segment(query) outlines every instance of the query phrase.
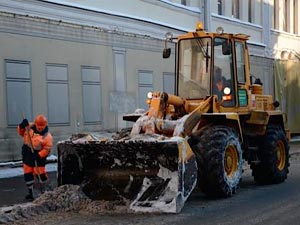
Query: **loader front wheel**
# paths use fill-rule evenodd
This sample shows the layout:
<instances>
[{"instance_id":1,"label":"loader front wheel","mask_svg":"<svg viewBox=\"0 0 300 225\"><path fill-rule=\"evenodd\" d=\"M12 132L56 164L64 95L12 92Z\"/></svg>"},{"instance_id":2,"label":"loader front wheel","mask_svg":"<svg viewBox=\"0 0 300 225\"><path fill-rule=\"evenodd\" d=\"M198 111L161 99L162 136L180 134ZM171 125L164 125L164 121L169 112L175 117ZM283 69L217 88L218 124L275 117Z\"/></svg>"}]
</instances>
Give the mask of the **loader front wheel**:
<instances>
[{"instance_id":1,"label":"loader front wheel","mask_svg":"<svg viewBox=\"0 0 300 225\"><path fill-rule=\"evenodd\" d=\"M198 138L198 143L192 149L196 152L199 174L198 183L201 190L207 195L213 197L225 197L230 196L235 193L241 180L243 163L241 145L239 139L235 130L225 126L214 126L206 129Z\"/></svg>"},{"instance_id":2,"label":"loader front wheel","mask_svg":"<svg viewBox=\"0 0 300 225\"><path fill-rule=\"evenodd\" d=\"M264 137L259 140L258 158L260 162L257 164L251 164L252 174L255 181L259 184L274 184L283 182L287 177L289 165L289 147L288 142L283 130L281 128L273 126L269 126Z\"/></svg>"}]
</instances>

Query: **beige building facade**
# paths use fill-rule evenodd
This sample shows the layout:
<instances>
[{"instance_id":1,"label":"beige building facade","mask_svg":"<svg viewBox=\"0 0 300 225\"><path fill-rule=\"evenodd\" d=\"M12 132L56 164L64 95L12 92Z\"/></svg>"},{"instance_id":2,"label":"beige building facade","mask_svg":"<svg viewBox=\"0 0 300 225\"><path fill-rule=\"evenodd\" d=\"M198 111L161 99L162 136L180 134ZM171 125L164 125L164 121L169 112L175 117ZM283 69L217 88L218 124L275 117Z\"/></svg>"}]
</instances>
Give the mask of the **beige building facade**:
<instances>
[{"instance_id":1,"label":"beige building facade","mask_svg":"<svg viewBox=\"0 0 300 225\"><path fill-rule=\"evenodd\" d=\"M132 125L122 120L122 115L133 111L137 108L146 108L145 97L148 91L154 90L174 92L174 44L171 59L162 59L162 50L164 46L164 33L171 32L175 35L195 29L196 23L201 20L207 30L213 31L221 25L227 33L245 33L251 36L249 43L251 58L251 73L264 81L265 93L274 94L274 61L281 60L299 61L299 27L298 20L299 0L239 0L130 0L126 1L120 0L8 0L0 2L0 93L0 162L19 160L22 141L16 131L16 126L22 119L23 112L30 121L39 113L46 114L50 129L54 137L54 144L60 140L64 139L76 132L115 131ZM54 145L52 154L56 152Z\"/></svg>"}]
</instances>

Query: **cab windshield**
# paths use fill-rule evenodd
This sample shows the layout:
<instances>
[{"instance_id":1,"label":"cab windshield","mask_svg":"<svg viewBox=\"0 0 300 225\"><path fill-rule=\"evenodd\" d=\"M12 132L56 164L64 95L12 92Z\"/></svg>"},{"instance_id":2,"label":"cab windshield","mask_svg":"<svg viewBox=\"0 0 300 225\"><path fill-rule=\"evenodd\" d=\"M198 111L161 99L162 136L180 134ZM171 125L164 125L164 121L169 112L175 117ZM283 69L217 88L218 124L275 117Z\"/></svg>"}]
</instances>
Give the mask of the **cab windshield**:
<instances>
[{"instance_id":1,"label":"cab windshield","mask_svg":"<svg viewBox=\"0 0 300 225\"><path fill-rule=\"evenodd\" d=\"M211 44L212 42L210 37L206 37L204 38L187 39L179 41L178 68L179 76L177 81L178 83L178 95L188 99L200 98L204 98L210 94L210 78L211 54Z\"/></svg>"}]
</instances>

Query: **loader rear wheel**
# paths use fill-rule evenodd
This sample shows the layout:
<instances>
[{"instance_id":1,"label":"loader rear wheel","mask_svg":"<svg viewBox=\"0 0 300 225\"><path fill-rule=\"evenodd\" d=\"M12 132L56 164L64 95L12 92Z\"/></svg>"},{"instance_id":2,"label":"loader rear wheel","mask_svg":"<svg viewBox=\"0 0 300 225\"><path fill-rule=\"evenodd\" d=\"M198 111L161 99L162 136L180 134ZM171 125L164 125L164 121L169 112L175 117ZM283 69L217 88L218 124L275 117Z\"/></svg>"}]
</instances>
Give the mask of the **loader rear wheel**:
<instances>
[{"instance_id":1,"label":"loader rear wheel","mask_svg":"<svg viewBox=\"0 0 300 225\"><path fill-rule=\"evenodd\" d=\"M213 197L225 197L230 196L235 193L241 180L243 163L241 145L239 139L235 130L225 126L213 126L204 130L200 137L195 137L198 141L193 147L197 157L198 169L198 183L201 190L207 195Z\"/></svg>"},{"instance_id":2,"label":"loader rear wheel","mask_svg":"<svg viewBox=\"0 0 300 225\"><path fill-rule=\"evenodd\" d=\"M259 141L258 158L261 161L257 164L251 164L252 174L255 181L259 184L274 184L283 182L287 177L289 165L289 147L287 139L284 132L281 128L273 126L269 126L264 137Z\"/></svg>"}]
</instances>

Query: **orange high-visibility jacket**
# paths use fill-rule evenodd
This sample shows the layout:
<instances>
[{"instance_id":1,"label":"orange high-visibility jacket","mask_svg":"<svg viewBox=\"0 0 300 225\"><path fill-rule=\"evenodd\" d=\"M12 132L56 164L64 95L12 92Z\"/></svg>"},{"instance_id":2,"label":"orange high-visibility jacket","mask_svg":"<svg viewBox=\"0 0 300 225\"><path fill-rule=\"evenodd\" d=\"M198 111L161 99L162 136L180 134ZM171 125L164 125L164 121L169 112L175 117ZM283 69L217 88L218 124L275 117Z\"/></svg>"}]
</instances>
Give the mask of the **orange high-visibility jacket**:
<instances>
[{"instance_id":1,"label":"orange high-visibility jacket","mask_svg":"<svg viewBox=\"0 0 300 225\"><path fill-rule=\"evenodd\" d=\"M28 136L28 133L29 133L30 136L32 141L33 149L39 151L39 153L38 153L41 158L44 158L48 156L50 152L53 145L53 138L50 132L48 132L43 135L37 134L39 133L34 133L34 132L31 128L33 125L31 122L29 126L30 127L29 131L30 132L26 132L26 129L23 129L18 126L17 128L18 130L19 135L23 137L24 143L30 147L31 145L30 140Z\"/></svg>"}]
</instances>

